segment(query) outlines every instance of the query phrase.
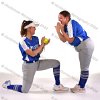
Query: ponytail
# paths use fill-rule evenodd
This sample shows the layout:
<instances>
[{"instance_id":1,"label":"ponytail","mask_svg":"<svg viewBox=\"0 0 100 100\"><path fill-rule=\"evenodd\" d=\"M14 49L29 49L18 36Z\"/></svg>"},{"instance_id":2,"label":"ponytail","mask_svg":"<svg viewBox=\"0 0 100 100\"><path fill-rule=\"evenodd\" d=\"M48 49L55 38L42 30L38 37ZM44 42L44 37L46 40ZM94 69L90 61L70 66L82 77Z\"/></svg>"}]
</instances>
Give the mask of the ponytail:
<instances>
[{"instance_id":1,"label":"ponytail","mask_svg":"<svg viewBox=\"0 0 100 100\"><path fill-rule=\"evenodd\" d=\"M27 29L25 29L23 28L34 21L29 21L23 20L21 27L21 32L20 33L22 37L27 35Z\"/></svg>"}]
</instances>

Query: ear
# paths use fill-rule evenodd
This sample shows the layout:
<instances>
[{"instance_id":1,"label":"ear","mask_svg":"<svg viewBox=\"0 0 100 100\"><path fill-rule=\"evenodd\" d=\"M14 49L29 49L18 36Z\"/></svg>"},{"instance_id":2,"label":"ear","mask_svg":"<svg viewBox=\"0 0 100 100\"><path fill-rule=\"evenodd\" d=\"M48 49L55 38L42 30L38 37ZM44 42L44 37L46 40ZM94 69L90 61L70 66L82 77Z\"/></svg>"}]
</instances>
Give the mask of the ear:
<instances>
[{"instance_id":1,"label":"ear","mask_svg":"<svg viewBox=\"0 0 100 100\"><path fill-rule=\"evenodd\" d=\"M31 32L30 31L31 28L29 28L31 27L27 28L27 32Z\"/></svg>"},{"instance_id":2,"label":"ear","mask_svg":"<svg viewBox=\"0 0 100 100\"><path fill-rule=\"evenodd\" d=\"M65 21L69 22L67 21L69 21L69 17L67 15L65 18Z\"/></svg>"}]
</instances>

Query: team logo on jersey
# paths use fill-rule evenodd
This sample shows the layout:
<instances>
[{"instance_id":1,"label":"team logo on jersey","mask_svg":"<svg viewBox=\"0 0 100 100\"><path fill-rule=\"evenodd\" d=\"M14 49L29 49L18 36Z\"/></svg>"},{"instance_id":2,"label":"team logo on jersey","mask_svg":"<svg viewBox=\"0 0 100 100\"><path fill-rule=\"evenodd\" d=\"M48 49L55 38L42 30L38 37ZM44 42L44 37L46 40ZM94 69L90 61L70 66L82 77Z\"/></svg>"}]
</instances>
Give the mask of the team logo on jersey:
<instances>
[{"instance_id":1,"label":"team logo on jersey","mask_svg":"<svg viewBox=\"0 0 100 100\"><path fill-rule=\"evenodd\" d=\"M33 50L37 49L39 45L37 43L35 46L31 46L29 47Z\"/></svg>"}]
</instances>

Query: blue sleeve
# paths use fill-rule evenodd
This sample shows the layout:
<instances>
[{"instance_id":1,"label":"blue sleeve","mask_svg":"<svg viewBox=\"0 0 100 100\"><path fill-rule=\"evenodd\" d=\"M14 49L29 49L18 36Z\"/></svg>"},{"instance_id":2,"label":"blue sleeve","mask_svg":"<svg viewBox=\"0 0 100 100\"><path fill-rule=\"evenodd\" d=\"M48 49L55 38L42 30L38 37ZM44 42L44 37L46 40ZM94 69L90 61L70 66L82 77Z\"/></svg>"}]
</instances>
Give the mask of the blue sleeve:
<instances>
[{"instance_id":1,"label":"blue sleeve","mask_svg":"<svg viewBox=\"0 0 100 100\"><path fill-rule=\"evenodd\" d=\"M87 33L86 32L83 28L77 21L73 20L73 21L75 24L76 25L73 24L73 27L76 27L74 33L75 31L75 37L79 37L82 38L87 37Z\"/></svg>"}]
</instances>

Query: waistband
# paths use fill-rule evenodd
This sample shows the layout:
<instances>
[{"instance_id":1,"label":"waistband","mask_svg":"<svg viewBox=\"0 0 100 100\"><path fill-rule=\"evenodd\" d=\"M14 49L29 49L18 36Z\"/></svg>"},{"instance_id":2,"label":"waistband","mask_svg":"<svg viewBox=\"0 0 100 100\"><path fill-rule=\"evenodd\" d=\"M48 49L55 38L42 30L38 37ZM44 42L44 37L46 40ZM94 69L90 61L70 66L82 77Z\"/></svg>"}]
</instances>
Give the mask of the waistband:
<instances>
[{"instance_id":1,"label":"waistband","mask_svg":"<svg viewBox=\"0 0 100 100\"><path fill-rule=\"evenodd\" d=\"M73 46L76 47L82 43L80 42L82 42L88 39L90 37L88 37L84 39L79 38L81 37L76 37L73 43Z\"/></svg>"},{"instance_id":2,"label":"waistband","mask_svg":"<svg viewBox=\"0 0 100 100\"><path fill-rule=\"evenodd\" d=\"M38 61L38 60L31 61L27 61L25 60L26 63L34 63Z\"/></svg>"}]
</instances>

